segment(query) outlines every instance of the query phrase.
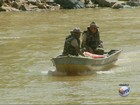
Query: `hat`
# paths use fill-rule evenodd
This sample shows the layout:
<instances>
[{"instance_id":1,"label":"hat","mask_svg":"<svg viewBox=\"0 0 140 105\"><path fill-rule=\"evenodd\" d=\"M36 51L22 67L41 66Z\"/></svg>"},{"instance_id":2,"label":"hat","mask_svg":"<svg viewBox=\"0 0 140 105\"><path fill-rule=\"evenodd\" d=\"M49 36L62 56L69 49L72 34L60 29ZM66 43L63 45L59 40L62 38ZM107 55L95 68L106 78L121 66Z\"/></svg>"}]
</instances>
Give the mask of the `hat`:
<instances>
[{"instance_id":1,"label":"hat","mask_svg":"<svg viewBox=\"0 0 140 105\"><path fill-rule=\"evenodd\" d=\"M95 23L96 22L92 22L90 25L90 27L99 28Z\"/></svg>"},{"instance_id":2,"label":"hat","mask_svg":"<svg viewBox=\"0 0 140 105\"><path fill-rule=\"evenodd\" d=\"M82 33L79 27L75 27L72 31L69 32L73 33Z\"/></svg>"}]
</instances>

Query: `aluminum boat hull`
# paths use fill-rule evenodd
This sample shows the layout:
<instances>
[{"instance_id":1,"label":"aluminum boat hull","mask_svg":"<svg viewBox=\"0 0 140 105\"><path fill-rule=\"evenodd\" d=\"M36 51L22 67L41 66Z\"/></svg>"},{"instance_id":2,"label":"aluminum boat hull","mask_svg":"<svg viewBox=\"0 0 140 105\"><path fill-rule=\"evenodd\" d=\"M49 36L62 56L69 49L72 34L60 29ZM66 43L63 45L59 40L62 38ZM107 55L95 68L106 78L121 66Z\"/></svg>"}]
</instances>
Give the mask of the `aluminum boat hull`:
<instances>
[{"instance_id":1,"label":"aluminum boat hull","mask_svg":"<svg viewBox=\"0 0 140 105\"><path fill-rule=\"evenodd\" d=\"M94 59L89 57L69 56L57 56L56 58L52 58L53 65L56 67L56 71L71 73L75 73L80 72L90 71L93 70L91 71L105 70L107 68L111 67L118 59L119 55L121 52L121 50L114 50L114 52L113 53L109 55L104 58L94 58Z\"/></svg>"}]
</instances>

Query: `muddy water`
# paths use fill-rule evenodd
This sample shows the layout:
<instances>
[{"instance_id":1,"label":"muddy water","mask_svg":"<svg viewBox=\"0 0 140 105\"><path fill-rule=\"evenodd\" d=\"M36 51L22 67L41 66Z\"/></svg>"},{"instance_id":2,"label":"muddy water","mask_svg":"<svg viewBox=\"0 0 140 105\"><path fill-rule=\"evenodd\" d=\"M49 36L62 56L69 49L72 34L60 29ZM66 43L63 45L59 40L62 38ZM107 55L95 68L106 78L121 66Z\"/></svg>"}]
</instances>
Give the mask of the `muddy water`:
<instances>
[{"instance_id":1,"label":"muddy water","mask_svg":"<svg viewBox=\"0 0 140 105\"><path fill-rule=\"evenodd\" d=\"M114 10L109 8L95 9L66 10L55 11L39 12L24 12L16 13L18 12L8 13L0 13L0 104L43 104L130 104L130 103L135 105L140 103L140 75L139 77L140 59L140 13L139 15L140 8ZM74 76L53 76L47 72L51 70L55 70L50 60L51 58L61 54L65 37L69 34L69 32L73 27L79 26L84 31L91 21L95 21L99 27L101 38L103 41L105 50L116 49L122 49L123 51L119 59L114 67L108 71L100 71L90 75ZM126 98L119 96L118 92L119 86L122 83L129 84L130 88L130 95Z\"/></svg>"}]
</instances>

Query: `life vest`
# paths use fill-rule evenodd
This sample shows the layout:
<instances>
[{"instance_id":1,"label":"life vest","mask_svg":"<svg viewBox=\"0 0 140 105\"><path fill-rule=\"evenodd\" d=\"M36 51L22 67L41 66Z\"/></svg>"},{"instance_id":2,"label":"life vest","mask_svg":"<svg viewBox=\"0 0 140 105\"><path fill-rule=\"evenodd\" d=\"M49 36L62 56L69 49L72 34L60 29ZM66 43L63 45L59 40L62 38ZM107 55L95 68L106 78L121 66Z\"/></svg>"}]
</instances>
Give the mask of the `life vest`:
<instances>
[{"instance_id":1,"label":"life vest","mask_svg":"<svg viewBox=\"0 0 140 105\"><path fill-rule=\"evenodd\" d=\"M89 28L87 28L87 30L82 33L85 34L87 36L86 41L86 45L90 47L94 50L98 47L99 47L101 41L100 40L99 32L97 28L97 32L95 33L90 32Z\"/></svg>"},{"instance_id":2,"label":"life vest","mask_svg":"<svg viewBox=\"0 0 140 105\"><path fill-rule=\"evenodd\" d=\"M66 37L64 46L63 55L68 55L68 54L76 56L78 56L78 54L75 48L75 47L72 46L71 43L72 40L76 39L78 43L79 49L80 47L80 40L77 38L72 34L70 35L67 37Z\"/></svg>"}]
</instances>

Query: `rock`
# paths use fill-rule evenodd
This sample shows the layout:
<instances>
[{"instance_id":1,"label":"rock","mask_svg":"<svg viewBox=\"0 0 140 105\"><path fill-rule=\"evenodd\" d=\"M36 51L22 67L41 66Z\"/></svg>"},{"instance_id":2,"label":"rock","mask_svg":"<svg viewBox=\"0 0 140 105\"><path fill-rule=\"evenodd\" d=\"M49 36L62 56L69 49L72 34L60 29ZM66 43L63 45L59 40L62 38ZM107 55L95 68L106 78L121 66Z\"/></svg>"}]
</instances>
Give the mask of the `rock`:
<instances>
[{"instance_id":1,"label":"rock","mask_svg":"<svg viewBox=\"0 0 140 105\"><path fill-rule=\"evenodd\" d=\"M11 4L11 0L3 0L3 2L10 6Z\"/></svg>"},{"instance_id":2,"label":"rock","mask_svg":"<svg viewBox=\"0 0 140 105\"><path fill-rule=\"evenodd\" d=\"M1 6L1 10L4 11L8 12L11 11L19 11L19 10L9 6L3 6L5 5Z\"/></svg>"},{"instance_id":3,"label":"rock","mask_svg":"<svg viewBox=\"0 0 140 105\"><path fill-rule=\"evenodd\" d=\"M37 9L38 7L38 6L30 4L29 7L29 9Z\"/></svg>"},{"instance_id":4,"label":"rock","mask_svg":"<svg viewBox=\"0 0 140 105\"><path fill-rule=\"evenodd\" d=\"M42 9L46 9L46 5L43 4L45 3L39 3L37 4L38 8Z\"/></svg>"},{"instance_id":5,"label":"rock","mask_svg":"<svg viewBox=\"0 0 140 105\"><path fill-rule=\"evenodd\" d=\"M97 6L94 4L89 0L84 0L85 7L88 8L95 8Z\"/></svg>"},{"instance_id":6,"label":"rock","mask_svg":"<svg viewBox=\"0 0 140 105\"><path fill-rule=\"evenodd\" d=\"M5 11L7 10L2 7L0 7L0 13L1 11Z\"/></svg>"},{"instance_id":7,"label":"rock","mask_svg":"<svg viewBox=\"0 0 140 105\"><path fill-rule=\"evenodd\" d=\"M46 0L46 3L50 5L55 2L53 1L55 0Z\"/></svg>"},{"instance_id":8,"label":"rock","mask_svg":"<svg viewBox=\"0 0 140 105\"><path fill-rule=\"evenodd\" d=\"M111 7L111 3L109 1L105 0L90 0L94 3L92 4L98 4L99 7Z\"/></svg>"},{"instance_id":9,"label":"rock","mask_svg":"<svg viewBox=\"0 0 140 105\"><path fill-rule=\"evenodd\" d=\"M29 3L33 5L36 5L37 1L35 0L28 0Z\"/></svg>"},{"instance_id":10,"label":"rock","mask_svg":"<svg viewBox=\"0 0 140 105\"><path fill-rule=\"evenodd\" d=\"M123 8L123 5L122 5L118 3L114 3L116 4L112 5L112 8L115 9Z\"/></svg>"},{"instance_id":11,"label":"rock","mask_svg":"<svg viewBox=\"0 0 140 105\"><path fill-rule=\"evenodd\" d=\"M19 10L26 11L27 11L26 6L23 4L21 4L19 8Z\"/></svg>"},{"instance_id":12,"label":"rock","mask_svg":"<svg viewBox=\"0 0 140 105\"><path fill-rule=\"evenodd\" d=\"M11 4L12 7L18 9L19 7L18 3L15 1L14 0Z\"/></svg>"},{"instance_id":13,"label":"rock","mask_svg":"<svg viewBox=\"0 0 140 105\"><path fill-rule=\"evenodd\" d=\"M0 8L2 6L3 2L3 0L0 0Z\"/></svg>"},{"instance_id":14,"label":"rock","mask_svg":"<svg viewBox=\"0 0 140 105\"><path fill-rule=\"evenodd\" d=\"M85 7L88 8L95 8L97 6L93 4L86 4Z\"/></svg>"},{"instance_id":15,"label":"rock","mask_svg":"<svg viewBox=\"0 0 140 105\"><path fill-rule=\"evenodd\" d=\"M11 11L19 12L18 11L20 10L12 7L11 6Z\"/></svg>"},{"instance_id":16,"label":"rock","mask_svg":"<svg viewBox=\"0 0 140 105\"><path fill-rule=\"evenodd\" d=\"M61 5L62 8L67 9L71 9L84 8L85 7L83 2L82 2L79 0L54 0L55 3L56 1L56 3Z\"/></svg>"},{"instance_id":17,"label":"rock","mask_svg":"<svg viewBox=\"0 0 140 105\"><path fill-rule=\"evenodd\" d=\"M19 3L22 4L29 4L28 0L19 0Z\"/></svg>"},{"instance_id":18,"label":"rock","mask_svg":"<svg viewBox=\"0 0 140 105\"><path fill-rule=\"evenodd\" d=\"M127 5L134 6L140 6L140 0L129 0L127 3Z\"/></svg>"},{"instance_id":19,"label":"rock","mask_svg":"<svg viewBox=\"0 0 140 105\"><path fill-rule=\"evenodd\" d=\"M12 8L8 7L2 6L1 8L2 10L7 12L12 10L10 9Z\"/></svg>"}]
</instances>

